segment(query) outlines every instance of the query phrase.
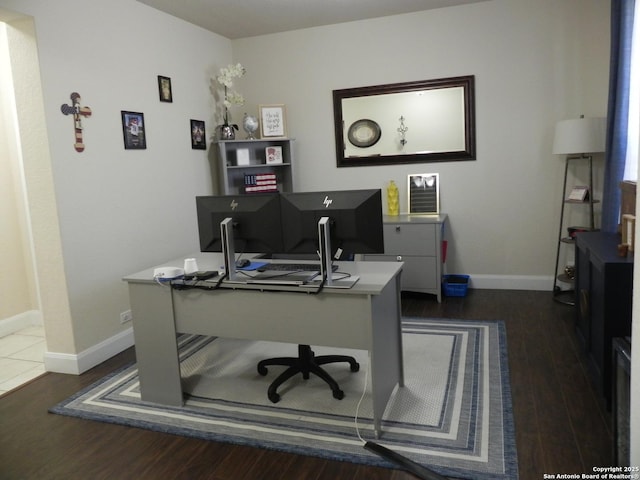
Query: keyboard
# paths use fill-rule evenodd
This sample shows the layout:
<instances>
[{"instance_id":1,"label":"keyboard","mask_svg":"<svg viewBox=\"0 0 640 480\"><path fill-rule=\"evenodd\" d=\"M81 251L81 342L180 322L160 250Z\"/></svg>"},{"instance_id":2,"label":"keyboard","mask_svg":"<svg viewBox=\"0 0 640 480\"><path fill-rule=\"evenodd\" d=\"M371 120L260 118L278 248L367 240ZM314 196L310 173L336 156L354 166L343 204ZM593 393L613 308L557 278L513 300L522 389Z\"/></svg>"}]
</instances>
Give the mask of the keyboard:
<instances>
[{"instance_id":1,"label":"keyboard","mask_svg":"<svg viewBox=\"0 0 640 480\"><path fill-rule=\"evenodd\" d=\"M316 271L320 271L320 263L279 263L269 263L260 268L260 270L273 271L307 271L311 272ZM336 271L338 267L337 265L332 265L332 272Z\"/></svg>"}]
</instances>

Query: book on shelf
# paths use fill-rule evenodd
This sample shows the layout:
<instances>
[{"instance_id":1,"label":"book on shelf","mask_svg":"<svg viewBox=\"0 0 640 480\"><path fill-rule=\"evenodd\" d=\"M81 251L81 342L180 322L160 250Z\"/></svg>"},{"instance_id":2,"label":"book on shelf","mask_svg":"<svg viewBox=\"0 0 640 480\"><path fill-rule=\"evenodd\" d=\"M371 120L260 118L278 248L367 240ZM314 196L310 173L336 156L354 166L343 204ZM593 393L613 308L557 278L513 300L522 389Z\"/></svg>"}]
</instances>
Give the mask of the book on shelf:
<instances>
[{"instance_id":1,"label":"book on shelf","mask_svg":"<svg viewBox=\"0 0 640 480\"><path fill-rule=\"evenodd\" d=\"M271 173L267 174L252 174L248 173L244 175L244 185L254 185L259 184L256 182L269 182L276 183L276 175Z\"/></svg>"},{"instance_id":2,"label":"book on shelf","mask_svg":"<svg viewBox=\"0 0 640 480\"><path fill-rule=\"evenodd\" d=\"M248 193L259 193L276 192L278 191L276 183L272 185L263 185L249 186L245 186L245 192Z\"/></svg>"}]
</instances>

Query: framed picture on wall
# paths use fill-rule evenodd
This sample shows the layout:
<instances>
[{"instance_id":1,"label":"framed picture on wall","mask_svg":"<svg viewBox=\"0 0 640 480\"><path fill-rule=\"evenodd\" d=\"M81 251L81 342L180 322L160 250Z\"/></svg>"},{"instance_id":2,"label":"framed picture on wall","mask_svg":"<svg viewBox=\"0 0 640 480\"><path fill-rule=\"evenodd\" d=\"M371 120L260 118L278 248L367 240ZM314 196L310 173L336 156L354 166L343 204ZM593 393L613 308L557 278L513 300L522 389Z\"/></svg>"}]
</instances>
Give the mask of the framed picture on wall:
<instances>
[{"instance_id":1,"label":"framed picture on wall","mask_svg":"<svg viewBox=\"0 0 640 480\"><path fill-rule=\"evenodd\" d=\"M124 144L124 149L146 149L146 136L144 120L144 114L139 112L121 111L121 116L123 132Z\"/></svg>"},{"instance_id":2,"label":"framed picture on wall","mask_svg":"<svg viewBox=\"0 0 640 480\"><path fill-rule=\"evenodd\" d=\"M408 175L408 197L409 213L414 214L425 214L435 215L439 214L439 174L435 173L427 173L425 174L412 174Z\"/></svg>"},{"instance_id":3,"label":"framed picture on wall","mask_svg":"<svg viewBox=\"0 0 640 480\"><path fill-rule=\"evenodd\" d=\"M191 141L192 149L197 149L206 150L205 122L203 121L191 119L190 121Z\"/></svg>"},{"instance_id":4,"label":"framed picture on wall","mask_svg":"<svg viewBox=\"0 0 640 480\"><path fill-rule=\"evenodd\" d=\"M157 76L158 81L159 99L162 102L171 102L173 101L172 97L172 93L171 78L164 76Z\"/></svg>"},{"instance_id":5,"label":"framed picture on wall","mask_svg":"<svg viewBox=\"0 0 640 480\"><path fill-rule=\"evenodd\" d=\"M286 124L285 105L279 104L272 105L259 105L261 134L262 137L286 137Z\"/></svg>"}]
</instances>

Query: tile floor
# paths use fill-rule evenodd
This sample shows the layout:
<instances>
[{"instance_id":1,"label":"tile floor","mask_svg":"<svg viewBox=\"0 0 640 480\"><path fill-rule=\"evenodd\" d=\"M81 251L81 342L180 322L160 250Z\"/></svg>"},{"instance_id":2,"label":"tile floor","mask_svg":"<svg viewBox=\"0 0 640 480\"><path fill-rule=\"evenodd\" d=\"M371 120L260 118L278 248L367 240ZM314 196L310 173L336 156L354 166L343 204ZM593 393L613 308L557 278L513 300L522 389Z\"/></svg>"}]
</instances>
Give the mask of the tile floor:
<instances>
[{"instance_id":1,"label":"tile floor","mask_svg":"<svg viewBox=\"0 0 640 480\"><path fill-rule=\"evenodd\" d=\"M23 384L45 372L43 361L46 346L43 326L32 326L0 338L0 395Z\"/></svg>"}]
</instances>

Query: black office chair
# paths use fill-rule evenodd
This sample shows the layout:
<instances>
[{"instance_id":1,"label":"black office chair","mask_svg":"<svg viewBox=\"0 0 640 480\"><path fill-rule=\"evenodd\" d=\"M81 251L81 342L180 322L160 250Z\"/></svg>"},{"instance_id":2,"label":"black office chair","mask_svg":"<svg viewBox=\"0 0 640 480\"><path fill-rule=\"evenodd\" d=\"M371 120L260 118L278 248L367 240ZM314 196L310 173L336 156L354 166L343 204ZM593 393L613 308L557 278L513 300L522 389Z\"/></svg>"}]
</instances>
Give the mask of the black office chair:
<instances>
[{"instance_id":1,"label":"black office chair","mask_svg":"<svg viewBox=\"0 0 640 480\"><path fill-rule=\"evenodd\" d=\"M281 357L263 360L258 363L257 370L260 375L266 376L268 372L267 366L280 365L289 367L274 380L270 385L268 389L268 397L271 402L276 403L280 400L280 396L277 392L278 387L292 377L299 373L303 374L303 379L309 379L311 372L322 379L330 386L334 398L340 400L344 397L344 392L340 389L338 383L320 366L330 363L344 362L349 363L351 372L355 372L359 371L360 367L359 363L352 357L344 355L328 355L316 356L309 345L298 345L298 357ZM353 260L353 254L343 254L340 260ZM291 258L288 255L279 258ZM306 259L312 259L315 257L312 256Z\"/></svg>"},{"instance_id":2,"label":"black office chair","mask_svg":"<svg viewBox=\"0 0 640 480\"><path fill-rule=\"evenodd\" d=\"M267 366L276 365L290 366L272 382L268 389L268 397L271 402L276 403L280 400L280 396L277 392L278 387L290 378L299 373L301 373L306 381L312 373L324 380L330 387L333 393L333 397L339 400L344 398L344 392L340 389L338 384L321 366L329 363L344 362L349 363L351 372L358 372L361 365L352 357L344 355L328 355L316 356L309 345L298 345L298 357L281 357L263 360L258 363L257 369L259 374L263 376L267 375L268 371Z\"/></svg>"}]
</instances>

